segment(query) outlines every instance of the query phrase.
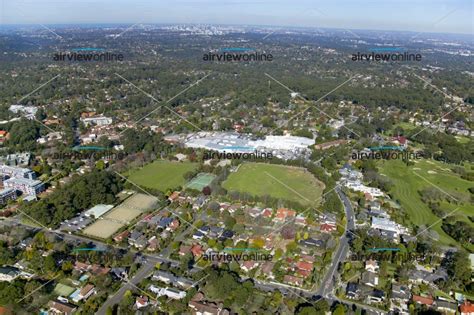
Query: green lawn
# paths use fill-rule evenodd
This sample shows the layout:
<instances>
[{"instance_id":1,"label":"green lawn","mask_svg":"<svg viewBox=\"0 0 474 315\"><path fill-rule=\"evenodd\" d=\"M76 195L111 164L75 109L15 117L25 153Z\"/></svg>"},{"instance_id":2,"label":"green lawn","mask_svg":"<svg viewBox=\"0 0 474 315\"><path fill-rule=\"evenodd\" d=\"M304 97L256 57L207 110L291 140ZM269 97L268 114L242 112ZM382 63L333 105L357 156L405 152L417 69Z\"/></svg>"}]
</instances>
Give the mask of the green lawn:
<instances>
[{"instance_id":1,"label":"green lawn","mask_svg":"<svg viewBox=\"0 0 474 315\"><path fill-rule=\"evenodd\" d=\"M135 184L150 188L157 189L165 193L169 189L184 185L186 181L183 175L188 172L196 169L197 165L196 163L186 162L179 162L163 161L159 160L149 164L139 169L128 172L128 179Z\"/></svg>"},{"instance_id":2,"label":"green lawn","mask_svg":"<svg viewBox=\"0 0 474 315\"><path fill-rule=\"evenodd\" d=\"M443 202L441 208L448 213L453 211L458 207L460 208L451 214L457 217L457 219L469 222L468 215L474 215L474 206L469 202L470 194L467 190L470 187L474 186L474 183L461 178L450 170L451 165L431 160L420 160L412 166L406 166L402 161L396 160L380 161L380 172L390 178L394 184L394 186L391 192L395 199L400 201L402 206L407 212L413 224L419 226L423 225L427 227L439 220L438 218L421 199L418 191L424 188L436 186L457 199L463 201L458 205L446 202ZM455 240L442 231L440 221L431 228L439 234L441 243L448 245L454 244Z\"/></svg>"},{"instance_id":3,"label":"green lawn","mask_svg":"<svg viewBox=\"0 0 474 315\"><path fill-rule=\"evenodd\" d=\"M320 198L324 189L324 184L315 178L312 174L301 168L290 167L278 165L259 163L246 163L241 165L238 171L230 174L227 180L223 183L223 187L229 191L233 191L246 192L252 195L262 196L267 195L276 198L298 202L303 205L313 204L320 201Z\"/></svg>"}]
</instances>

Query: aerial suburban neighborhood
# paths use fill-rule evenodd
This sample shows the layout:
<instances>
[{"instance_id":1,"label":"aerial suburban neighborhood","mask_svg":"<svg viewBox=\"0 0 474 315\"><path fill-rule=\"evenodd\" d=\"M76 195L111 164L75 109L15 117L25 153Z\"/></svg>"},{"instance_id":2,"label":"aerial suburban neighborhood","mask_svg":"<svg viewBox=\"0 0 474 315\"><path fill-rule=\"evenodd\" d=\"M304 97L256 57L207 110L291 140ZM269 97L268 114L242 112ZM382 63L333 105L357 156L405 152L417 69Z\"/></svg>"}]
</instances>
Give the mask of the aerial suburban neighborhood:
<instances>
[{"instance_id":1,"label":"aerial suburban neighborhood","mask_svg":"<svg viewBox=\"0 0 474 315\"><path fill-rule=\"evenodd\" d=\"M474 11L462 1L460 12L435 9L444 18L438 19L416 1L403 10L381 3L366 11L340 0L355 11L341 14L328 2L321 11L285 1L272 4L265 2L176 2L176 9L157 3L124 1L98 15L106 0L90 3L55 3L40 0L0 5L0 67L0 314L102 314L217 314L407 314L474 314L474 80L472 35L462 28ZM163 19L128 23L136 18L136 6ZM406 20L408 29L397 19L371 16L383 8ZM275 11L293 23L266 20ZM362 27L351 19L359 13L369 21ZM36 22L20 18L23 10L40 18ZM447 27L457 14L460 33ZM215 20L204 12L214 12L222 18ZM410 21L415 13L425 19ZM423 32L415 28L426 21Z\"/></svg>"}]
</instances>

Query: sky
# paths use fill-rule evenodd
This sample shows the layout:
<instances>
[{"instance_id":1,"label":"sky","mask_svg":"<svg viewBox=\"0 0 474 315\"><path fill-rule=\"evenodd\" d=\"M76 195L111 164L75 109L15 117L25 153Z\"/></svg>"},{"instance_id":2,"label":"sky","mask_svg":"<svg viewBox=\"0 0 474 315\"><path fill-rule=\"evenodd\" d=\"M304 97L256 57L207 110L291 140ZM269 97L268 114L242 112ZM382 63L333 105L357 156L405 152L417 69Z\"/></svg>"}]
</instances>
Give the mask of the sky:
<instances>
[{"instance_id":1,"label":"sky","mask_svg":"<svg viewBox=\"0 0 474 315\"><path fill-rule=\"evenodd\" d=\"M474 34L474 0L398 0L394 1L380 0L237 0L63 0L0 0L0 24L77 24L100 23L193 23L216 24L255 25L290 26L377 30L399 30L419 32Z\"/></svg>"}]
</instances>

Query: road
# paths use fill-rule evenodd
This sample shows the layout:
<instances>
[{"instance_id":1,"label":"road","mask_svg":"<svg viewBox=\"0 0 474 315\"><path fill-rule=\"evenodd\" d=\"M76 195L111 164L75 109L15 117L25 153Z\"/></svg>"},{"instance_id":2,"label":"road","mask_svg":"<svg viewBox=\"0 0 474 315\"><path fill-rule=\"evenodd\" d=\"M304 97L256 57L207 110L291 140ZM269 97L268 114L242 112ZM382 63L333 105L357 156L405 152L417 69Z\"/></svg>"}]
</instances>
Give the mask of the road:
<instances>
[{"instance_id":1,"label":"road","mask_svg":"<svg viewBox=\"0 0 474 315\"><path fill-rule=\"evenodd\" d=\"M322 284L314 294L319 295L324 297L334 290L335 280L335 275L340 262L346 258L350 248L349 243L352 231L355 229L354 215L350 201L340 189L341 188L336 188L336 191L343 204L345 212L346 218L346 226L345 233L341 236L338 247L336 251L331 264L328 270L323 278Z\"/></svg>"},{"instance_id":2,"label":"road","mask_svg":"<svg viewBox=\"0 0 474 315\"><path fill-rule=\"evenodd\" d=\"M136 285L138 285L142 280L150 275L154 269L157 260L153 259L149 259L147 263L141 267L133 277L128 282L121 286L119 290L112 296L108 298L96 313L96 314L101 315L105 315L107 308L119 303L123 298L124 294L129 290L134 290Z\"/></svg>"}]
</instances>

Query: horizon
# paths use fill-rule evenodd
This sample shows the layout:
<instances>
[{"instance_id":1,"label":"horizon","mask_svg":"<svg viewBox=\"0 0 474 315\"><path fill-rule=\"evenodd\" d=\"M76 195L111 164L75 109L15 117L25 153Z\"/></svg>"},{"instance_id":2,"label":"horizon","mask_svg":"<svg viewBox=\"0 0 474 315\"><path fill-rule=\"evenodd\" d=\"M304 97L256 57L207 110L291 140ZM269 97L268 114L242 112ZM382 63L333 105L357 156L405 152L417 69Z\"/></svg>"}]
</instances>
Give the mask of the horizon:
<instances>
[{"instance_id":1,"label":"horizon","mask_svg":"<svg viewBox=\"0 0 474 315\"><path fill-rule=\"evenodd\" d=\"M95 3L85 2L42 0L32 1L24 0L18 3L12 3L7 0L0 2L0 26L29 25L43 24L48 25L113 25L122 24L133 25L138 24L165 25L169 24L254 26L259 27L284 27L342 29L426 33L472 35L474 30L472 1L466 0L437 0L433 1L423 0L402 0L395 3L379 3L372 0L359 4L346 0L342 0L337 3L313 3L307 0L302 0L295 3L285 0L273 2L262 0L255 2L240 2L226 0L215 3L209 0L176 1L172 6L148 1L132 2L125 0L103 0Z\"/></svg>"}]
</instances>

